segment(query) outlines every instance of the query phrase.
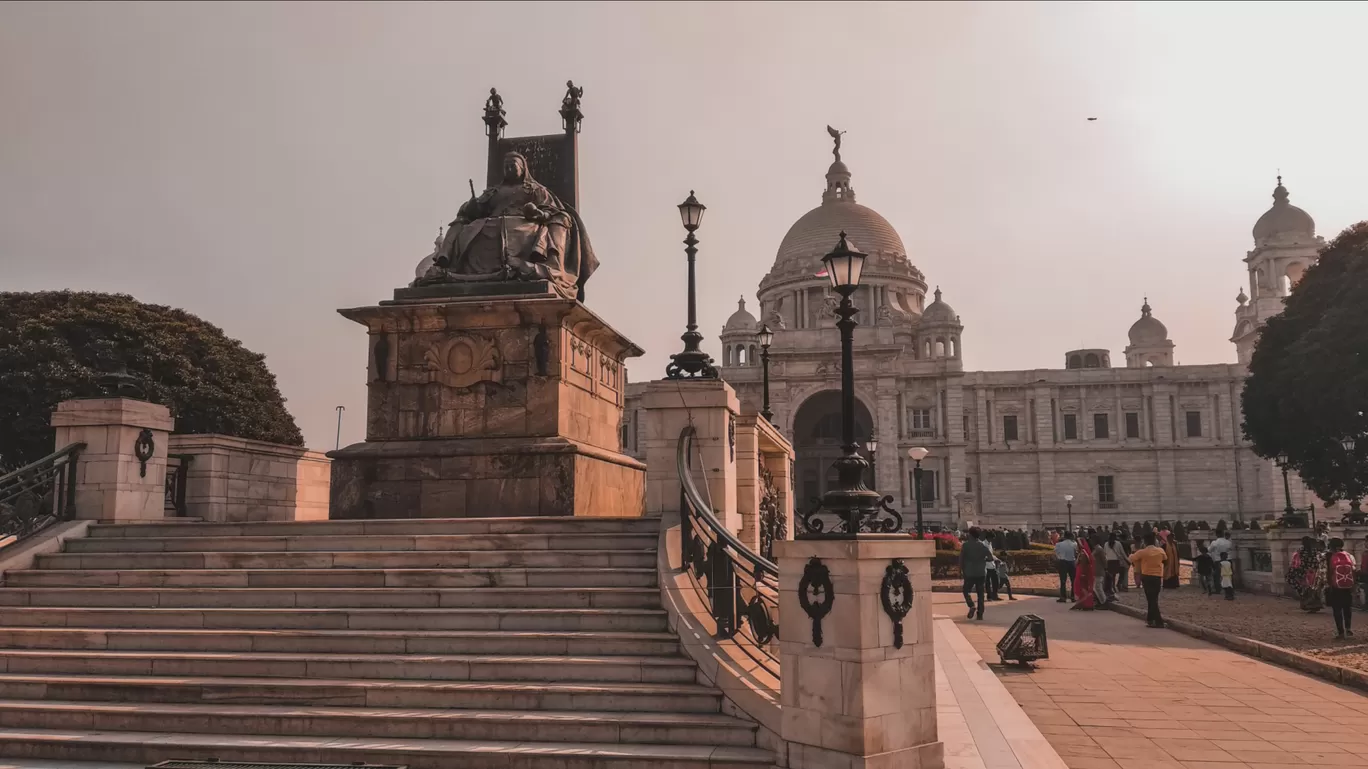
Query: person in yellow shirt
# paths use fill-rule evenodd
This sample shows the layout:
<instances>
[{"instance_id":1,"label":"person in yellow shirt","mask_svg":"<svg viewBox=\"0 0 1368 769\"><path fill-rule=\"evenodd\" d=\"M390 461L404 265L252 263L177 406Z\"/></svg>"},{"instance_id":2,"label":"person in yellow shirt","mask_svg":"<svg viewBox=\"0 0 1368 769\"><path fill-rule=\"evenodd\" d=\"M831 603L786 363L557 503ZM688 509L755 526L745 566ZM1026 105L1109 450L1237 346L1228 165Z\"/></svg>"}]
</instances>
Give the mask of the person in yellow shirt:
<instances>
[{"instance_id":1,"label":"person in yellow shirt","mask_svg":"<svg viewBox=\"0 0 1368 769\"><path fill-rule=\"evenodd\" d=\"M1156 536L1153 531L1144 534L1144 547L1131 554L1129 560L1139 576L1145 593L1148 607L1147 614L1147 626L1153 628L1163 628L1164 624L1160 614L1158 601L1163 582L1165 562L1168 557L1164 549L1156 546Z\"/></svg>"}]
</instances>

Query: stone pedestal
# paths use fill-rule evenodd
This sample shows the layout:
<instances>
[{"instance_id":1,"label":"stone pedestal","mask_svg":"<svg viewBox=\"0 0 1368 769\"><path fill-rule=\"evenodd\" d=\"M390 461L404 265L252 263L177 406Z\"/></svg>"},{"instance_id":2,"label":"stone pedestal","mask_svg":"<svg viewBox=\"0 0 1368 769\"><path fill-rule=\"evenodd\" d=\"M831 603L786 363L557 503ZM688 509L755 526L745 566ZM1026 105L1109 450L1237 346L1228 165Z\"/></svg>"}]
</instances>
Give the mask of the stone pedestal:
<instances>
[{"instance_id":1,"label":"stone pedestal","mask_svg":"<svg viewBox=\"0 0 1368 769\"><path fill-rule=\"evenodd\" d=\"M741 530L741 520L738 513L735 426L740 406L735 391L723 380L659 380L647 383L641 399L644 425L644 449L647 467L647 511L651 514L679 510L681 492L677 466L677 447L683 429L691 423L695 428L693 466L697 469L700 451L702 464L698 487L711 499L716 516L733 534Z\"/></svg>"},{"instance_id":2,"label":"stone pedestal","mask_svg":"<svg viewBox=\"0 0 1368 769\"><path fill-rule=\"evenodd\" d=\"M935 543L897 535L865 535L853 540L794 540L774 543L780 578L782 737L787 743L790 769L944 769L943 748L937 733L935 669L930 570ZM822 646L814 644L812 621L799 603L799 583L814 556L829 572L832 588L831 610L822 621ZM908 570L914 596L911 610L902 621L903 646L895 649L893 620L884 612L879 593L888 566L898 558Z\"/></svg>"},{"instance_id":3,"label":"stone pedestal","mask_svg":"<svg viewBox=\"0 0 1368 769\"><path fill-rule=\"evenodd\" d=\"M330 518L489 517L554 515L631 516L643 513L644 465L621 453L619 430L626 374L624 360L642 351L578 302L556 297L545 284L484 284L479 295L469 296L471 287L444 286L396 291L396 301L338 312L369 329L367 440L330 453L332 468Z\"/></svg>"},{"instance_id":4,"label":"stone pedestal","mask_svg":"<svg viewBox=\"0 0 1368 769\"><path fill-rule=\"evenodd\" d=\"M121 397L70 400L58 403L50 424L55 428L55 446L59 449L74 443L87 444L77 463L74 505L76 518L109 521L159 520L164 517L165 488L168 436L174 425L168 407ZM144 463L137 456L139 438L150 438L150 452Z\"/></svg>"}]
</instances>

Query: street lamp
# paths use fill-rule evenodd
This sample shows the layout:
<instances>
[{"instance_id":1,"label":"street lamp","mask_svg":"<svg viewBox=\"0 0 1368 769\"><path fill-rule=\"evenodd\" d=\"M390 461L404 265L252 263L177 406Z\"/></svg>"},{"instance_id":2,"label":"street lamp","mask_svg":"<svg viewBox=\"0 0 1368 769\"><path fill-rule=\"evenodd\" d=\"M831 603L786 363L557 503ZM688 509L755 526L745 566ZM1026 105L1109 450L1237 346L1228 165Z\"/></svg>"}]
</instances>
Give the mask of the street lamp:
<instances>
[{"instance_id":1,"label":"street lamp","mask_svg":"<svg viewBox=\"0 0 1368 769\"><path fill-rule=\"evenodd\" d=\"M682 223L688 234L685 240L688 268L688 317L686 331L681 337L685 344L685 351L670 356L672 362L667 365L666 374L667 379L719 379L719 373L710 357L700 349L699 345L703 338L697 331L695 264L698 241L694 234L699 226L706 207L698 201L691 189L689 197L678 206Z\"/></svg>"},{"instance_id":2,"label":"street lamp","mask_svg":"<svg viewBox=\"0 0 1368 769\"><path fill-rule=\"evenodd\" d=\"M1075 497L1071 494L1065 494L1064 498L1066 502L1067 512L1068 517L1067 520L1068 531L1072 533L1073 532L1072 519L1072 502Z\"/></svg>"},{"instance_id":3,"label":"street lamp","mask_svg":"<svg viewBox=\"0 0 1368 769\"><path fill-rule=\"evenodd\" d=\"M1282 472L1282 476L1285 496L1285 508L1284 513L1286 518L1290 521L1295 514L1290 497L1290 490L1288 476L1289 457L1284 451L1276 456L1275 462Z\"/></svg>"},{"instance_id":4,"label":"street lamp","mask_svg":"<svg viewBox=\"0 0 1368 769\"><path fill-rule=\"evenodd\" d=\"M924 538L924 533L922 495L922 485L923 471L920 463L930 452L924 447L915 447L908 450L908 455L914 462L914 496L917 519L917 532L919 540Z\"/></svg>"},{"instance_id":5,"label":"street lamp","mask_svg":"<svg viewBox=\"0 0 1368 769\"><path fill-rule=\"evenodd\" d=\"M1355 437L1349 436L1341 439L1341 445L1347 456L1347 461L1351 478L1356 471L1356 462L1355 451L1357 443ZM1363 516L1360 508L1361 500L1357 498L1350 500L1350 520L1356 523L1361 522Z\"/></svg>"},{"instance_id":6,"label":"street lamp","mask_svg":"<svg viewBox=\"0 0 1368 769\"><path fill-rule=\"evenodd\" d=\"M854 425L853 329L858 325L854 318L857 312L850 297L858 288L863 265L866 255L851 246L843 230L836 248L822 258L832 287L842 298L836 310L842 345L841 386L842 421L842 455L832 463L837 475L837 487L828 490L821 499L817 508L803 516L803 538L853 538L862 531L893 533L901 527L901 518L888 504L891 500L866 487L863 478L870 463L860 455ZM843 530L827 532L824 521L818 516L823 513L835 515L843 522ZM889 513L887 518L876 521L881 511Z\"/></svg>"},{"instance_id":7,"label":"street lamp","mask_svg":"<svg viewBox=\"0 0 1368 769\"><path fill-rule=\"evenodd\" d=\"M872 434L865 442L864 446L869 457L871 485L877 486L876 455L878 444L877 440Z\"/></svg>"},{"instance_id":8,"label":"street lamp","mask_svg":"<svg viewBox=\"0 0 1368 769\"><path fill-rule=\"evenodd\" d=\"M760 415L768 421L772 421L773 416L770 405L769 358L769 349L773 341L774 333L767 325L762 325L757 335L761 348L761 354L763 385L763 403Z\"/></svg>"}]
</instances>

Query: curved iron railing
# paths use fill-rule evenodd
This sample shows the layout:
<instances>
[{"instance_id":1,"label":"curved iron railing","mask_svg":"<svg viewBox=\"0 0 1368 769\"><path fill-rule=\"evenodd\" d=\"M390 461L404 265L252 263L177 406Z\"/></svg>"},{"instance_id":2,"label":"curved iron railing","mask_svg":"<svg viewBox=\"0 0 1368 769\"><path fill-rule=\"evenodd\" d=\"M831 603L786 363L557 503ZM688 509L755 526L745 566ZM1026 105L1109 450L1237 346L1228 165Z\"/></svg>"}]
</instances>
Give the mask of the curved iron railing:
<instances>
[{"instance_id":1,"label":"curved iron railing","mask_svg":"<svg viewBox=\"0 0 1368 769\"><path fill-rule=\"evenodd\" d=\"M86 443L75 443L39 460L0 477L0 537L12 536L21 540L57 522L73 519L77 460Z\"/></svg>"},{"instance_id":2,"label":"curved iron railing","mask_svg":"<svg viewBox=\"0 0 1368 769\"><path fill-rule=\"evenodd\" d=\"M714 638L732 641L747 655L775 677L779 676L778 578L776 565L748 548L721 524L696 486L690 471L695 428L688 426L681 432L677 452L677 466L681 487L681 570L689 573L696 588L706 604L715 623Z\"/></svg>"}]
</instances>

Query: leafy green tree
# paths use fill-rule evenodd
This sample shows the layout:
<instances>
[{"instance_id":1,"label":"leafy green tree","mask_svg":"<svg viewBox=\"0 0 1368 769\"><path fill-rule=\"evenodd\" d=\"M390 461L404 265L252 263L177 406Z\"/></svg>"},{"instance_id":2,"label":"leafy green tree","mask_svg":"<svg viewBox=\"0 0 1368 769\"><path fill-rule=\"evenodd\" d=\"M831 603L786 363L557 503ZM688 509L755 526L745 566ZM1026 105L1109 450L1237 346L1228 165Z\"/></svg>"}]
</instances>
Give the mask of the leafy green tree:
<instances>
[{"instance_id":1,"label":"leafy green tree","mask_svg":"<svg viewBox=\"0 0 1368 769\"><path fill-rule=\"evenodd\" d=\"M183 310L141 303L127 295L62 291L26 293L0 292L0 463L11 469L43 457L54 450L50 416L58 401L104 394L98 380L104 374L125 370L145 392L148 400L171 407L177 433L217 433L290 445L303 445L302 437L262 356L226 336L222 330Z\"/></svg>"},{"instance_id":2,"label":"leafy green tree","mask_svg":"<svg viewBox=\"0 0 1368 769\"><path fill-rule=\"evenodd\" d=\"M1268 320L1252 356L1243 396L1244 430L1259 455L1270 458L1284 452L1308 488L1327 501L1361 499L1368 490L1368 420L1368 269L1368 222L1362 222L1345 230L1321 251L1318 263L1308 270L1287 299L1283 313ZM1357 439L1354 453L1346 453L1340 442L1348 436Z\"/></svg>"}]
</instances>

